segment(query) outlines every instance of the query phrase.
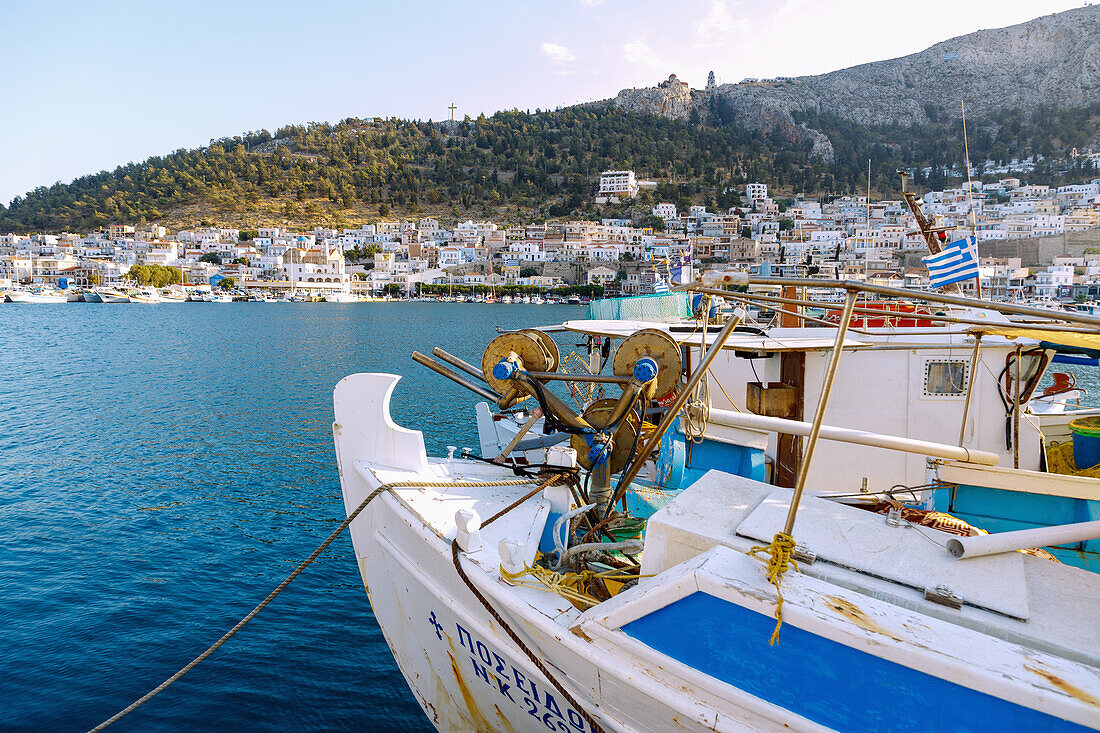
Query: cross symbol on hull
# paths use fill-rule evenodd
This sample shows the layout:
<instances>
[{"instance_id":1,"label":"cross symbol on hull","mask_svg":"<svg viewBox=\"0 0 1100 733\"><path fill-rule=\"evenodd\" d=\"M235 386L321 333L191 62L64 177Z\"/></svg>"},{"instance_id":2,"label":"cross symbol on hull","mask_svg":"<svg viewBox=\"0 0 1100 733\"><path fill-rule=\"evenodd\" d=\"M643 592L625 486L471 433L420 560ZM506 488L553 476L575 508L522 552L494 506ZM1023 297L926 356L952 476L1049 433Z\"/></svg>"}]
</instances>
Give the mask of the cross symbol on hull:
<instances>
[{"instance_id":1,"label":"cross symbol on hull","mask_svg":"<svg viewBox=\"0 0 1100 733\"><path fill-rule=\"evenodd\" d=\"M429 618L429 623L433 626L438 639L441 640L443 638L441 633L442 625L437 619L434 611L431 611Z\"/></svg>"}]
</instances>

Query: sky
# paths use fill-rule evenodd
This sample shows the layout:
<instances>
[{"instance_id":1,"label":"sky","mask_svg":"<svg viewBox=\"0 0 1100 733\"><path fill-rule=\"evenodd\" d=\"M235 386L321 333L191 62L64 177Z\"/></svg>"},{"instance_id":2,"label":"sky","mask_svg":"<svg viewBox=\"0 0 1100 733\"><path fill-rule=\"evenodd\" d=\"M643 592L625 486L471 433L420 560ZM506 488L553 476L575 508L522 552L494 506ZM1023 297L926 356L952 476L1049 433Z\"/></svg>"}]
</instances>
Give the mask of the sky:
<instances>
[{"instance_id":1,"label":"sky","mask_svg":"<svg viewBox=\"0 0 1100 733\"><path fill-rule=\"evenodd\" d=\"M684 0L554 0L353 2L349 0L179 1L18 2L0 1L0 28L5 29L0 74L0 203L32 189L252 130L306 122L377 116L441 120L449 117L452 102L458 118L505 109L545 109L613 97L623 88L652 86L672 73L699 89L713 69L720 84L745 78L810 75L916 52L943 40L984 28L1002 27L1081 5L1080 0L923 0L919 3L889 3L860 0Z\"/></svg>"}]
</instances>

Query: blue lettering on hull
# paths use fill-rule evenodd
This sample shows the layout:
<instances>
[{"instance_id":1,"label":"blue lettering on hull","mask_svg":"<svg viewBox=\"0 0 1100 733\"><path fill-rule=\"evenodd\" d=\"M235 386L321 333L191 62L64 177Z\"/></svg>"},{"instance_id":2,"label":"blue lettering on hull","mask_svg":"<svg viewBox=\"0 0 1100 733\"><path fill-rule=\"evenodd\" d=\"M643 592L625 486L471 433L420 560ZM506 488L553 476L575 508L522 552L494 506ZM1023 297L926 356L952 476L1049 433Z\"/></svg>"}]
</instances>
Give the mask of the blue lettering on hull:
<instances>
[{"instance_id":1,"label":"blue lettering on hull","mask_svg":"<svg viewBox=\"0 0 1100 733\"><path fill-rule=\"evenodd\" d=\"M492 688L503 698L537 720L548 730L560 733L595 733L595 729L585 723L581 715L564 701L560 703L549 689L540 689L536 682L519 670L489 644L477 637L456 621L454 625L460 646L468 653L474 676ZM446 635L445 626L433 610L427 617L433 632L440 641Z\"/></svg>"}]
</instances>

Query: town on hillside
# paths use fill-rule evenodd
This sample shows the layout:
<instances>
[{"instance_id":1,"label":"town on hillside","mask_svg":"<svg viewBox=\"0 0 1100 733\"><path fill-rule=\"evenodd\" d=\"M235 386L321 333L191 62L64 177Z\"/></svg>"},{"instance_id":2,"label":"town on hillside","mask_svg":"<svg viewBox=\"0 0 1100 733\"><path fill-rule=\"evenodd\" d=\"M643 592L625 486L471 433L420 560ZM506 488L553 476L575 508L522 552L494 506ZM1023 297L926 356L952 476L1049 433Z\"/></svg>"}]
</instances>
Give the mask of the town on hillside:
<instances>
[{"instance_id":1,"label":"town on hillside","mask_svg":"<svg viewBox=\"0 0 1100 733\"><path fill-rule=\"evenodd\" d=\"M589 293L610 296L657 293L710 269L747 271L751 274L885 281L911 288L929 288L928 273L922 261L929 249L912 212L903 199L871 201L863 195L822 200L804 197L772 198L765 183L748 183L740 193L743 204L718 213L694 205L685 211L666 201L628 218L502 226L490 221L465 221L446 226L430 216L414 221L382 221L339 230L318 226L307 232L267 226L252 231L206 226L170 233L156 224L115 224L86 233L0 234L0 290L60 287L89 289L133 284L145 267L178 268L184 286L301 295L311 298L422 295L444 288L588 288ZM980 279L986 297L1082 299L1100 296L1100 181L1057 187L1023 184L1019 178L1004 178L994 183L973 182L956 188L928 192L917 202L944 241L974 235L980 251ZM598 202L629 203L651 182L638 180L632 170L603 171L595 195Z\"/></svg>"}]
</instances>

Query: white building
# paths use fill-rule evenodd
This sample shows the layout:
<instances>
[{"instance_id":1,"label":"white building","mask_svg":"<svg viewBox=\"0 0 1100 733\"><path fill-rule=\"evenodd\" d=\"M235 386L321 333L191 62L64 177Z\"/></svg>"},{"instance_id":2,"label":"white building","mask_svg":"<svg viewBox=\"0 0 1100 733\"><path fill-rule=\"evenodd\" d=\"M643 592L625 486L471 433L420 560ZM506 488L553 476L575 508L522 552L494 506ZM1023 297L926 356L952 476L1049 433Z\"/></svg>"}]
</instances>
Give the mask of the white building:
<instances>
[{"instance_id":1,"label":"white building","mask_svg":"<svg viewBox=\"0 0 1100 733\"><path fill-rule=\"evenodd\" d=\"M767 199L768 195L768 189L766 184L760 183L748 183L745 187L745 197L751 201Z\"/></svg>"},{"instance_id":2,"label":"white building","mask_svg":"<svg viewBox=\"0 0 1100 733\"><path fill-rule=\"evenodd\" d=\"M637 196L639 188L634 171L602 171L599 188L596 198L596 203L605 203L609 201L616 203L625 198L633 198Z\"/></svg>"},{"instance_id":3,"label":"white building","mask_svg":"<svg viewBox=\"0 0 1100 733\"><path fill-rule=\"evenodd\" d=\"M597 285L605 287L610 283L616 279L617 274L616 270L607 267L599 266L589 270L587 274L587 284L592 285Z\"/></svg>"},{"instance_id":4,"label":"white building","mask_svg":"<svg viewBox=\"0 0 1100 733\"><path fill-rule=\"evenodd\" d=\"M1073 285L1074 267L1062 265L1050 265L1043 271L1037 272L1035 289L1036 295L1041 298L1053 298L1057 296L1059 288L1063 286L1068 287Z\"/></svg>"},{"instance_id":5,"label":"white building","mask_svg":"<svg viewBox=\"0 0 1100 733\"><path fill-rule=\"evenodd\" d=\"M675 205L671 203L664 202L656 205L652 210L653 215L665 220L673 219L677 217L677 209Z\"/></svg>"}]
</instances>

